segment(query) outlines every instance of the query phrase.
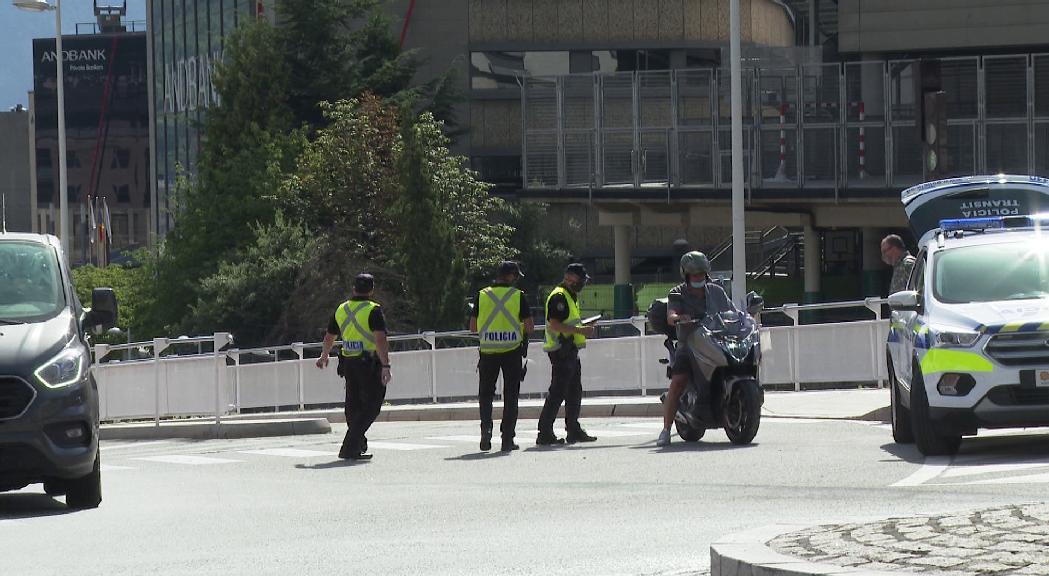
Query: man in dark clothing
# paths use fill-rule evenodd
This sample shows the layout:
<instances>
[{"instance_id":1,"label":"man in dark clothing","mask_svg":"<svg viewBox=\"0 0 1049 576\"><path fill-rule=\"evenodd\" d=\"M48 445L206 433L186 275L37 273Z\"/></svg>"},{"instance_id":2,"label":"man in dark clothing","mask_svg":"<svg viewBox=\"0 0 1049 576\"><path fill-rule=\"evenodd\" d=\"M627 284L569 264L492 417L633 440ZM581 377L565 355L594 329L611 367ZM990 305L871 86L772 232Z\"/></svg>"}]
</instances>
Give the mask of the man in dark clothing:
<instances>
[{"instance_id":1,"label":"man in dark clothing","mask_svg":"<svg viewBox=\"0 0 1049 576\"><path fill-rule=\"evenodd\" d=\"M568 443L593 442L596 438L587 434L579 424L582 394L581 369L578 353L586 344L586 338L593 335L594 327L582 325L577 296L590 278L583 264L571 264L566 269L563 283L552 291L546 302L546 323L544 349L549 355L552 371L549 392L539 419L537 445L550 445L563 444L566 440L556 437L553 431L553 424L562 403L565 405L565 420Z\"/></svg>"},{"instance_id":2,"label":"man in dark clothing","mask_svg":"<svg viewBox=\"0 0 1049 576\"><path fill-rule=\"evenodd\" d=\"M339 356L339 373L346 381L345 412L348 429L338 456L343 459L366 460L371 458L371 454L367 454L367 440L365 434L380 412L391 376L385 320L380 305L370 299L374 290L374 278L369 274L360 274L355 279L351 298L339 306L331 318L323 344L322 354L315 364L322 370L327 367L331 350L338 335L343 341Z\"/></svg>"},{"instance_id":3,"label":"man in dark clothing","mask_svg":"<svg viewBox=\"0 0 1049 576\"><path fill-rule=\"evenodd\" d=\"M503 261L498 268L495 283L479 292L470 318L470 330L479 336L479 398L481 429L480 450L490 451L493 428L492 413L497 381L501 371L503 380L503 411L501 423L501 451L508 452L520 448L514 441L521 381L523 376L523 361L527 354L528 338L534 327L525 293L513 287L513 283L523 276L517 262Z\"/></svg>"}]
</instances>

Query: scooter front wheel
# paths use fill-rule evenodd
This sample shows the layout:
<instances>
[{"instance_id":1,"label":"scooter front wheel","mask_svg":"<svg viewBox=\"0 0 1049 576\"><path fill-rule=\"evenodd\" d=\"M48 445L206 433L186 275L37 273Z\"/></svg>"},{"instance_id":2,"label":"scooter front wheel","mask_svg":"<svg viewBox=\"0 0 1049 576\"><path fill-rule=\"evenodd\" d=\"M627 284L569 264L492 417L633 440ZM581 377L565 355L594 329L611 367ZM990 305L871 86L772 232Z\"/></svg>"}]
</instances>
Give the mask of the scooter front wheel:
<instances>
[{"instance_id":1,"label":"scooter front wheel","mask_svg":"<svg viewBox=\"0 0 1049 576\"><path fill-rule=\"evenodd\" d=\"M687 442L698 442L705 435L705 429L695 429L680 422L675 421L675 427L680 438Z\"/></svg>"},{"instance_id":2,"label":"scooter front wheel","mask_svg":"<svg viewBox=\"0 0 1049 576\"><path fill-rule=\"evenodd\" d=\"M722 410L723 427L730 441L735 444L750 444L757 433L760 423L761 399L757 381L748 380L736 383Z\"/></svg>"}]
</instances>

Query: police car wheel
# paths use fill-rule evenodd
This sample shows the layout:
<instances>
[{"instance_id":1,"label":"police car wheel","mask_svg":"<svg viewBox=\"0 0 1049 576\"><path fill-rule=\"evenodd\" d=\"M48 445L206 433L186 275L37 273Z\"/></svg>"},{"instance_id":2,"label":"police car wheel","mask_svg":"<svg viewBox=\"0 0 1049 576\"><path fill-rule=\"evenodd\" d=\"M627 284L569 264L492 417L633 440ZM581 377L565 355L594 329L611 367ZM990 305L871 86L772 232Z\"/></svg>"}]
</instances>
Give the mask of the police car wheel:
<instances>
[{"instance_id":1,"label":"police car wheel","mask_svg":"<svg viewBox=\"0 0 1049 576\"><path fill-rule=\"evenodd\" d=\"M916 446L924 456L953 455L958 451L961 443L961 434L944 434L939 431L931 419L928 400L919 366L915 362L911 387L911 419Z\"/></svg>"},{"instance_id":2,"label":"police car wheel","mask_svg":"<svg viewBox=\"0 0 1049 576\"><path fill-rule=\"evenodd\" d=\"M890 387L890 407L893 440L899 444L909 444L914 443L914 437L910 410L903 406L900 396L901 392L896 381L893 369L890 362L888 370L888 379Z\"/></svg>"}]
</instances>

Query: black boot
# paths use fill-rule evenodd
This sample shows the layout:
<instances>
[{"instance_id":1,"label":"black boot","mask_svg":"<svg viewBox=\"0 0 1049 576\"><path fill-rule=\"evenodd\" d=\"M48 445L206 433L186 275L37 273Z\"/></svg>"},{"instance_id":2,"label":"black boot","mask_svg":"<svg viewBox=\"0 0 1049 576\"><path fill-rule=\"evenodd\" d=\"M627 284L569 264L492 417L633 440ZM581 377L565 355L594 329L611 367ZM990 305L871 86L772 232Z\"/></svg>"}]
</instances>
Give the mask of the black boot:
<instances>
[{"instance_id":1,"label":"black boot","mask_svg":"<svg viewBox=\"0 0 1049 576\"><path fill-rule=\"evenodd\" d=\"M589 435L581 428L579 428L567 434L567 443L570 444L595 442L597 438Z\"/></svg>"},{"instance_id":2,"label":"black boot","mask_svg":"<svg viewBox=\"0 0 1049 576\"><path fill-rule=\"evenodd\" d=\"M540 446L563 445L565 441L563 438L559 438L552 432L540 432L537 437L536 441L536 445Z\"/></svg>"},{"instance_id":3,"label":"black boot","mask_svg":"<svg viewBox=\"0 0 1049 576\"><path fill-rule=\"evenodd\" d=\"M501 446L501 452L508 452L516 450L520 448L512 439L503 438Z\"/></svg>"},{"instance_id":4,"label":"black boot","mask_svg":"<svg viewBox=\"0 0 1049 576\"><path fill-rule=\"evenodd\" d=\"M488 429L482 428L480 444L479 446L481 451L487 451L491 450L492 446L491 442L492 436L492 430Z\"/></svg>"}]
</instances>

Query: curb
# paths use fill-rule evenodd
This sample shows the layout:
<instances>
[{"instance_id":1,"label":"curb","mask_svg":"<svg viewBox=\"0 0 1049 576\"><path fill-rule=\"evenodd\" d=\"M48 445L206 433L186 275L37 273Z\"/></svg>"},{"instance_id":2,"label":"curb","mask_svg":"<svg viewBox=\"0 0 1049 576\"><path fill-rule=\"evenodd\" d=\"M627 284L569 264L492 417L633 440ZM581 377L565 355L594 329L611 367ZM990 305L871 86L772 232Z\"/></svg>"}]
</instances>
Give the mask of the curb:
<instances>
[{"instance_id":1,"label":"curb","mask_svg":"<svg viewBox=\"0 0 1049 576\"><path fill-rule=\"evenodd\" d=\"M865 570L826 564L819 564L779 553L767 546L767 542L780 535L809 528L814 525L796 524L775 524L729 535L718 540L710 546L710 556L711 576L899 576L906 572L890 572Z\"/></svg>"},{"instance_id":2,"label":"curb","mask_svg":"<svg viewBox=\"0 0 1049 576\"><path fill-rule=\"evenodd\" d=\"M101 427L99 434L101 440L192 439L198 440L217 439L230 439L321 434L331 433L331 425L326 418L285 418L283 419L239 420L224 421L218 424L210 421L164 422L159 426L151 423L142 423L107 425Z\"/></svg>"}]
</instances>

